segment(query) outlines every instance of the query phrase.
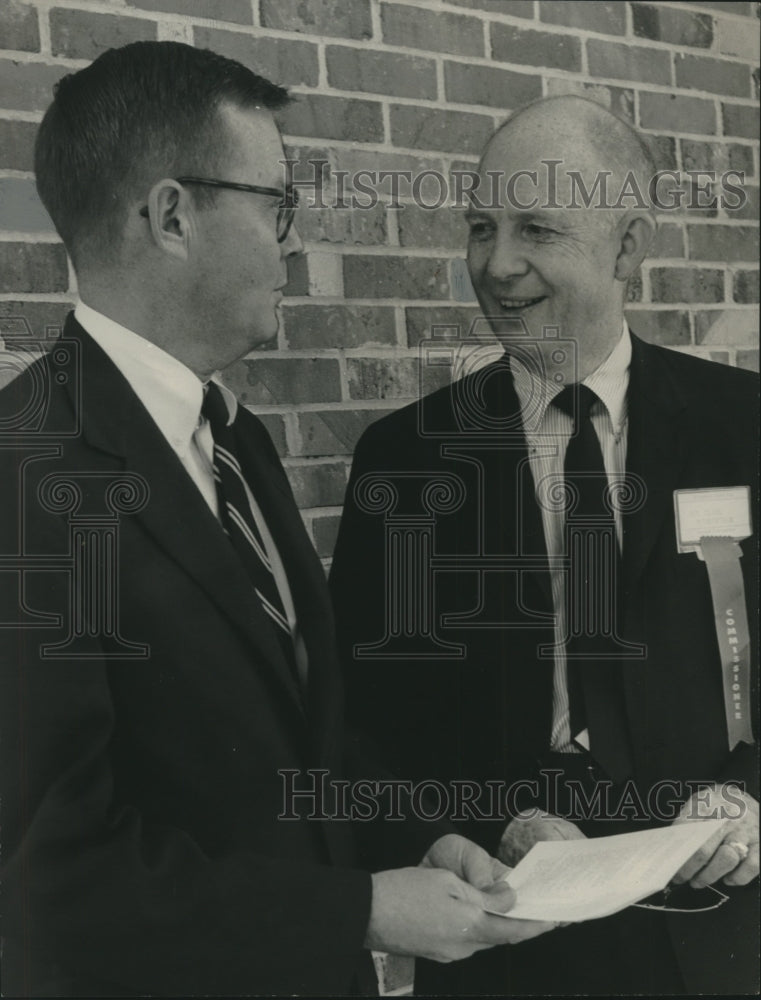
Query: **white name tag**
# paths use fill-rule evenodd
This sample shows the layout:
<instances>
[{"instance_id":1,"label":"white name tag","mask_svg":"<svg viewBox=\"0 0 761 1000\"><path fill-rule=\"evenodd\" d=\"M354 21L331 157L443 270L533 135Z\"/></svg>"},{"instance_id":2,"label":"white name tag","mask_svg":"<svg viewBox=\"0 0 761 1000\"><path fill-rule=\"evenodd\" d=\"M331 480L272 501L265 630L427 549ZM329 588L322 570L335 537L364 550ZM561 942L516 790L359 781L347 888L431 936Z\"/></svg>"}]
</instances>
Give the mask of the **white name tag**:
<instances>
[{"instance_id":1,"label":"white name tag","mask_svg":"<svg viewBox=\"0 0 761 1000\"><path fill-rule=\"evenodd\" d=\"M748 486L733 487L686 490L674 490L674 499L677 536L677 547L679 552L699 551L700 539L706 537L726 537L737 542L752 535L750 503L750 490Z\"/></svg>"}]
</instances>

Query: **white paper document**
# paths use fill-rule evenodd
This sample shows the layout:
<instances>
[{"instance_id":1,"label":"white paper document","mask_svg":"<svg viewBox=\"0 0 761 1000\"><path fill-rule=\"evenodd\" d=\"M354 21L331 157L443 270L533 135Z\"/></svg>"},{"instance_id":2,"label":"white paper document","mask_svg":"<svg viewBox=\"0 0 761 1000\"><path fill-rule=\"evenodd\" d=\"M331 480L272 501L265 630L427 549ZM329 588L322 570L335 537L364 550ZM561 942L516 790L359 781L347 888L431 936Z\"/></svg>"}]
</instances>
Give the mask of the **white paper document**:
<instances>
[{"instance_id":1,"label":"white paper document","mask_svg":"<svg viewBox=\"0 0 761 1000\"><path fill-rule=\"evenodd\" d=\"M577 922L610 915L663 889L686 861L725 824L726 820L707 820L674 825L658 829L591 839L570 841L544 841L536 844L505 879L516 892L516 904L504 916L513 918L568 922Z\"/></svg>"}]
</instances>

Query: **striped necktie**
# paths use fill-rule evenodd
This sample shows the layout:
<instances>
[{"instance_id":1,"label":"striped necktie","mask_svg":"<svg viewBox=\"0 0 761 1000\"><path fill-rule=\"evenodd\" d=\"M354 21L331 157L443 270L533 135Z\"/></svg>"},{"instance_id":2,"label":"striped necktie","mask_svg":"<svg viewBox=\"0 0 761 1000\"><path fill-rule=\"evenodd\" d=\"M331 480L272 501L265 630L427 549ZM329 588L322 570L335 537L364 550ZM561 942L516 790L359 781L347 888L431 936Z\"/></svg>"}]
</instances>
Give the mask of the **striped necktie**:
<instances>
[{"instance_id":1,"label":"striped necktie","mask_svg":"<svg viewBox=\"0 0 761 1000\"><path fill-rule=\"evenodd\" d=\"M249 576L263 609L273 623L281 645L291 668L296 673L295 655L292 636L280 594L277 587L271 563L249 502L243 473L236 453L234 428L229 421L229 412L221 391L215 383L209 382L205 387L201 414L209 423L214 443L213 468L221 523Z\"/></svg>"}]
</instances>

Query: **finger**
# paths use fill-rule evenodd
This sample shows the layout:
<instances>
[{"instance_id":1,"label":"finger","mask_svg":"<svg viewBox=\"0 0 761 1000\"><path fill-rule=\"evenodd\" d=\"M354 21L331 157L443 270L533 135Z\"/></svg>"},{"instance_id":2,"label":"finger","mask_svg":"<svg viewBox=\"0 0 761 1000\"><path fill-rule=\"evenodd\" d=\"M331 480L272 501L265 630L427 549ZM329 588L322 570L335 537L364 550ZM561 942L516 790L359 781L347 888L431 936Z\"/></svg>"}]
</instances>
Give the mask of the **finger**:
<instances>
[{"instance_id":1,"label":"finger","mask_svg":"<svg viewBox=\"0 0 761 1000\"><path fill-rule=\"evenodd\" d=\"M483 908L487 911L495 911L500 914L508 912L515 903L516 897L515 891L509 887L505 881L495 883L488 890L483 891Z\"/></svg>"},{"instance_id":2,"label":"finger","mask_svg":"<svg viewBox=\"0 0 761 1000\"><path fill-rule=\"evenodd\" d=\"M502 881L508 876L512 869L496 858L491 858L491 869L493 882Z\"/></svg>"},{"instance_id":3,"label":"finger","mask_svg":"<svg viewBox=\"0 0 761 1000\"><path fill-rule=\"evenodd\" d=\"M749 846L749 852L747 858L740 864L728 875L724 879L724 883L729 886L739 886L747 884L759 875L759 845L756 843Z\"/></svg>"},{"instance_id":4,"label":"finger","mask_svg":"<svg viewBox=\"0 0 761 1000\"><path fill-rule=\"evenodd\" d=\"M461 859L463 879L476 888L484 890L491 886L494 881L493 869L491 856L483 849L470 842L467 847L463 848Z\"/></svg>"},{"instance_id":5,"label":"finger","mask_svg":"<svg viewBox=\"0 0 761 1000\"><path fill-rule=\"evenodd\" d=\"M719 846L707 865L691 877L690 882L691 887L698 889L714 883L735 870L742 861L742 857L731 843L724 842Z\"/></svg>"},{"instance_id":6,"label":"finger","mask_svg":"<svg viewBox=\"0 0 761 1000\"><path fill-rule=\"evenodd\" d=\"M514 944L533 938L552 930L558 925L552 922L517 919L506 917L497 917L486 913L485 918L486 922L478 928L479 934L488 945Z\"/></svg>"},{"instance_id":7,"label":"finger","mask_svg":"<svg viewBox=\"0 0 761 1000\"><path fill-rule=\"evenodd\" d=\"M725 829L720 829L697 851L685 863L674 877L673 882L679 884L688 881L709 863L726 834Z\"/></svg>"}]
</instances>

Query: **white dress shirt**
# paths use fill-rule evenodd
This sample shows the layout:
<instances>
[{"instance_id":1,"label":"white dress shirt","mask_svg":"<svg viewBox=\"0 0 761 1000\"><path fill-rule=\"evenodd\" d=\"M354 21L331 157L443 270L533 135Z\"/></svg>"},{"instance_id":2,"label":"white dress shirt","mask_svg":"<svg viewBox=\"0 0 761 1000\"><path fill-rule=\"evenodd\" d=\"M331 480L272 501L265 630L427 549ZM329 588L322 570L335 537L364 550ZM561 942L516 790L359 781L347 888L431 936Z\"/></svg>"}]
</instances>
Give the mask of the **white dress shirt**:
<instances>
[{"instance_id":1,"label":"white dress shirt","mask_svg":"<svg viewBox=\"0 0 761 1000\"><path fill-rule=\"evenodd\" d=\"M214 515L219 520L218 500L213 472L213 439L208 421L200 417L205 385L187 366L159 347L80 301L75 308L75 318L108 356L128 382L171 447ZM306 673L306 650L298 628L293 600L283 564L260 509L247 484L245 484L251 510L262 537L295 644L297 666L303 681ZM215 379L227 404L231 422L235 419L238 403L233 393Z\"/></svg>"},{"instance_id":2,"label":"white dress shirt","mask_svg":"<svg viewBox=\"0 0 761 1000\"><path fill-rule=\"evenodd\" d=\"M556 480L563 477L565 455L573 427L571 417L551 403L562 387L552 382L542 379L513 357L510 364L521 409L529 454L529 462L535 488L549 477ZM620 480L625 473L627 440L627 395L632 342L625 323L622 335L608 358L592 373L581 381L600 397L591 408L590 417L600 442L604 465L609 483ZM565 587L567 574L561 567L550 571L555 622L555 650L551 749L560 752L578 752L571 735L566 656L562 642L566 633ZM565 514L546 503L539 502L548 557L555 559L564 555ZM616 509L615 520L619 549L622 545L622 516ZM588 747L586 730L581 734L574 734L578 743Z\"/></svg>"}]
</instances>

